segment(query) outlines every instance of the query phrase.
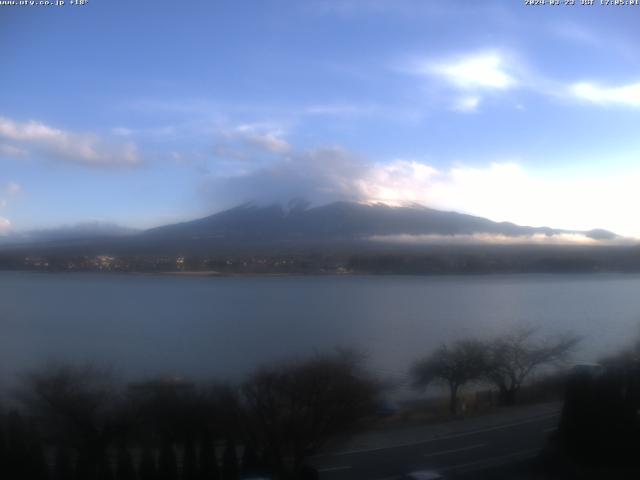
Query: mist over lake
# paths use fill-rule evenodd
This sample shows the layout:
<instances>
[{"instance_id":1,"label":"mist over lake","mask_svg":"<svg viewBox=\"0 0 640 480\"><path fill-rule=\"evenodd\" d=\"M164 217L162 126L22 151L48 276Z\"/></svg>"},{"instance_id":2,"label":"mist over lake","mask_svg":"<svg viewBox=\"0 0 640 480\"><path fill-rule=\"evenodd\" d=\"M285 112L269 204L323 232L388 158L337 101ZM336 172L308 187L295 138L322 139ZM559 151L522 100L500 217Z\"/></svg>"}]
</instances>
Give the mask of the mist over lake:
<instances>
[{"instance_id":1,"label":"mist over lake","mask_svg":"<svg viewBox=\"0 0 640 480\"><path fill-rule=\"evenodd\" d=\"M384 376L403 376L411 362L445 342L462 337L486 338L519 324L539 326L541 335L572 331L585 337L574 357L578 361L592 361L612 349L629 344L640 330L640 275L597 274L587 275L388 276L187 277L96 274L50 274L19 272L0 272L0 383L12 383L19 374L50 361L93 362L112 365L127 378L155 375L180 375L189 377L238 379L263 363L330 350L337 346L354 346L368 353L370 368Z\"/></svg>"}]
</instances>

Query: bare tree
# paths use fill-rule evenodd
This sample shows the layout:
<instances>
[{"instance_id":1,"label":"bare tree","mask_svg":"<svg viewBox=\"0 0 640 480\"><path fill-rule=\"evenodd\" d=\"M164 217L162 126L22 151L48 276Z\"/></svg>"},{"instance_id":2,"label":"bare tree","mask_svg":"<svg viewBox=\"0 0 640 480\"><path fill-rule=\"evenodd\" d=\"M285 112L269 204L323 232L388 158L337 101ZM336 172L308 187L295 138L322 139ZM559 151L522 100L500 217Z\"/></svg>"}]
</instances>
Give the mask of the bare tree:
<instances>
[{"instance_id":1,"label":"bare tree","mask_svg":"<svg viewBox=\"0 0 640 480\"><path fill-rule=\"evenodd\" d=\"M200 385L182 378L161 378L130 384L125 392L132 418L129 422L135 425L138 438L143 438L147 440L160 439L167 442L195 442L205 430L215 433L218 438L232 435L238 428L238 409L237 388L229 384L211 383Z\"/></svg>"},{"instance_id":2,"label":"bare tree","mask_svg":"<svg viewBox=\"0 0 640 480\"><path fill-rule=\"evenodd\" d=\"M112 377L108 370L90 366L53 365L44 368L29 375L21 392L21 398L30 415L60 444L71 443L76 447L78 452L76 469L79 475L88 480L110 474L110 466L106 459L106 449L111 439L117 401L117 396Z\"/></svg>"},{"instance_id":3,"label":"bare tree","mask_svg":"<svg viewBox=\"0 0 640 480\"><path fill-rule=\"evenodd\" d=\"M96 367L92 365L75 366L67 365L51 365L28 375L20 393L20 398L31 415L40 421L48 429L50 434L60 437L64 440L82 444L97 441L105 435L115 410L117 394L112 374L108 369Z\"/></svg>"},{"instance_id":4,"label":"bare tree","mask_svg":"<svg viewBox=\"0 0 640 480\"><path fill-rule=\"evenodd\" d=\"M298 363L262 369L255 373L243 387L243 396L248 414L247 423L250 430L267 452L276 469L297 475L302 468L305 457L321 448L331 438L348 432L362 419L372 412L378 389L377 383L362 372L354 358L348 355L339 354L320 356Z\"/></svg>"},{"instance_id":5,"label":"bare tree","mask_svg":"<svg viewBox=\"0 0 640 480\"><path fill-rule=\"evenodd\" d=\"M449 403L449 410L452 415L457 415L457 398L460 387L470 382L481 379L486 370L486 349L483 343L475 340L464 340L456 342L452 346L443 345L427 357L415 363L410 372L415 387L424 388L433 383L445 384L449 389L450 398Z\"/></svg>"},{"instance_id":6,"label":"bare tree","mask_svg":"<svg viewBox=\"0 0 640 480\"><path fill-rule=\"evenodd\" d=\"M536 330L532 328L520 328L514 332L498 338L488 343L487 352L486 378L499 389L501 403L508 405L514 404L517 394L526 378L535 370L542 366L564 361L580 340L578 336L571 334L566 334L542 340L535 337Z\"/></svg>"}]
</instances>

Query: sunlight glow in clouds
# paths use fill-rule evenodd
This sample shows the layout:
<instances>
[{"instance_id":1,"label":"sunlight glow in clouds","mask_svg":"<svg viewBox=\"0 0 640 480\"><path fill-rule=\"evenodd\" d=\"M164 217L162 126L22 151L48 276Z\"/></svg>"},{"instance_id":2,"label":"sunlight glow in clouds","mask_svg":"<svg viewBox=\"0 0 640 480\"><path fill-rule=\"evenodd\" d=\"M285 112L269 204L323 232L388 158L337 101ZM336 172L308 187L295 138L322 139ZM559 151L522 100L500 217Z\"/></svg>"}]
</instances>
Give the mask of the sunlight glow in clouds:
<instances>
[{"instance_id":1,"label":"sunlight glow in clouds","mask_svg":"<svg viewBox=\"0 0 640 480\"><path fill-rule=\"evenodd\" d=\"M544 245L617 245L634 244L635 242L628 239L598 240L576 233L561 233L553 235L539 234L514 236L483 234L468 234L446 235L431 234L415 235L410 234L392 235L375 235L368 238L373 241L385 243L413 245L454 244L460 245L479 244L520 245L529 245L533 244Z\"/></svg>"},{"instance_id":2,"label":"sunlight glow in clouds","mask_svg":"<svg viewBox=\"0 0 640 480\"><path fill-rule=\"evenodd\" d=\"M608 229L618 234L640 238L640 221L634 211L640 200L640 192L637 187L640 180L640 169L606 177L549 177L532 174L516 163L494 163L486 167L454 167L447 171L440 171L421 163L400 160L388 165L379 165L373 168L366 179L361 180L361 193L368 202L381 202L393 205L398 205L415 203L441 209L469 213L489 218L495 221L510 221L521 225L540 226L581 230L600 228Z\"/></svg>"},{"instance_id":3,"label":"sunlight glow in clouds","mask_svg":"<svg viewBox=\"0 0 640 480\"><path fill-rule=\"evenodd\" d=\"M507 221L530 226L544 226L572 230L606 229L621 235L640 238L640 219L635 213L635 205L640 204L640 169L614 172L606 176L587 175L569 172L541 174L529 170L516 161L502 161L483 166L456 166L442 169L421 161L398 159L389 162L372 164L345 149L335 147L296 152L283 156L266 166L248 169L237 175L208 177L208 191L211 199L218 208L229 207L248 201L270 204L274 202L285 203L293 198L303 198L317 205L339 200L356 201L367 203L382 203L392 206L421 205L433 208L477 215L496 221Z\"/></svg>"}]
</instances>

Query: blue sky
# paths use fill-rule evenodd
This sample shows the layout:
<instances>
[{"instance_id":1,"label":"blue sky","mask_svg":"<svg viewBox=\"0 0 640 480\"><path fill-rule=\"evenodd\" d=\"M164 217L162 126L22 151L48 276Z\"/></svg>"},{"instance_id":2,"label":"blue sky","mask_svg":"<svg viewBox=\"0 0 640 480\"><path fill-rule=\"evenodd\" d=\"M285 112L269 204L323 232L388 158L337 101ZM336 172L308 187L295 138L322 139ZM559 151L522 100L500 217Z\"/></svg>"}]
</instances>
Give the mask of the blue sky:
<instances>
[{"instance_id":1,"label":"blue sky","mask_svg":"<svg viewBox=\"0 0 640 480\"><path fill-rule=\"evenodd\" d=\"M403 0L283 1L157 1L89 0L85 6L1 6L0 20L0 233L97 221L144 227L205 215L249 200L265 203L303 197L319 204L339 199L400 204L416 203L525 224L572 228L604 227L626 235L640 236L640 218L634 211L640 200L640 58L638 25L640 6L526 6L520 1L407 1Z\"/></svg>"}]
</instances>

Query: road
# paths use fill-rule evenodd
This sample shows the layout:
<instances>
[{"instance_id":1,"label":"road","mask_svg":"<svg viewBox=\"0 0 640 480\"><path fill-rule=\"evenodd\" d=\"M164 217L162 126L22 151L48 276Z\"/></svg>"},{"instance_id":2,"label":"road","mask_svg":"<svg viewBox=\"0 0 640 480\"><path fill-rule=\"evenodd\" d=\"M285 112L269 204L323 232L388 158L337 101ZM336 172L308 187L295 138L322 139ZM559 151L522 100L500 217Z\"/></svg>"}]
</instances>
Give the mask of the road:
<instances>
[{"instance_id":1,"label":"road","mask_svg":"<svg viewBox=\"0 0 640 480\"><path fill-rule=\"evenodd\" d=\"M315 457L312 462L319 469L321 480L344 480L348 479L363 480L390 480L410 471L426 469L432 469L444 474L461 474L520 459L531 458L539 452L549 434L556 428L559 417L559 411L518 418L507 423L499 423L472 429L434 437L425 436L423 440L417 439L404 443L391 443L387 446L342 451Z\"/></svg>"}]
</instances>

